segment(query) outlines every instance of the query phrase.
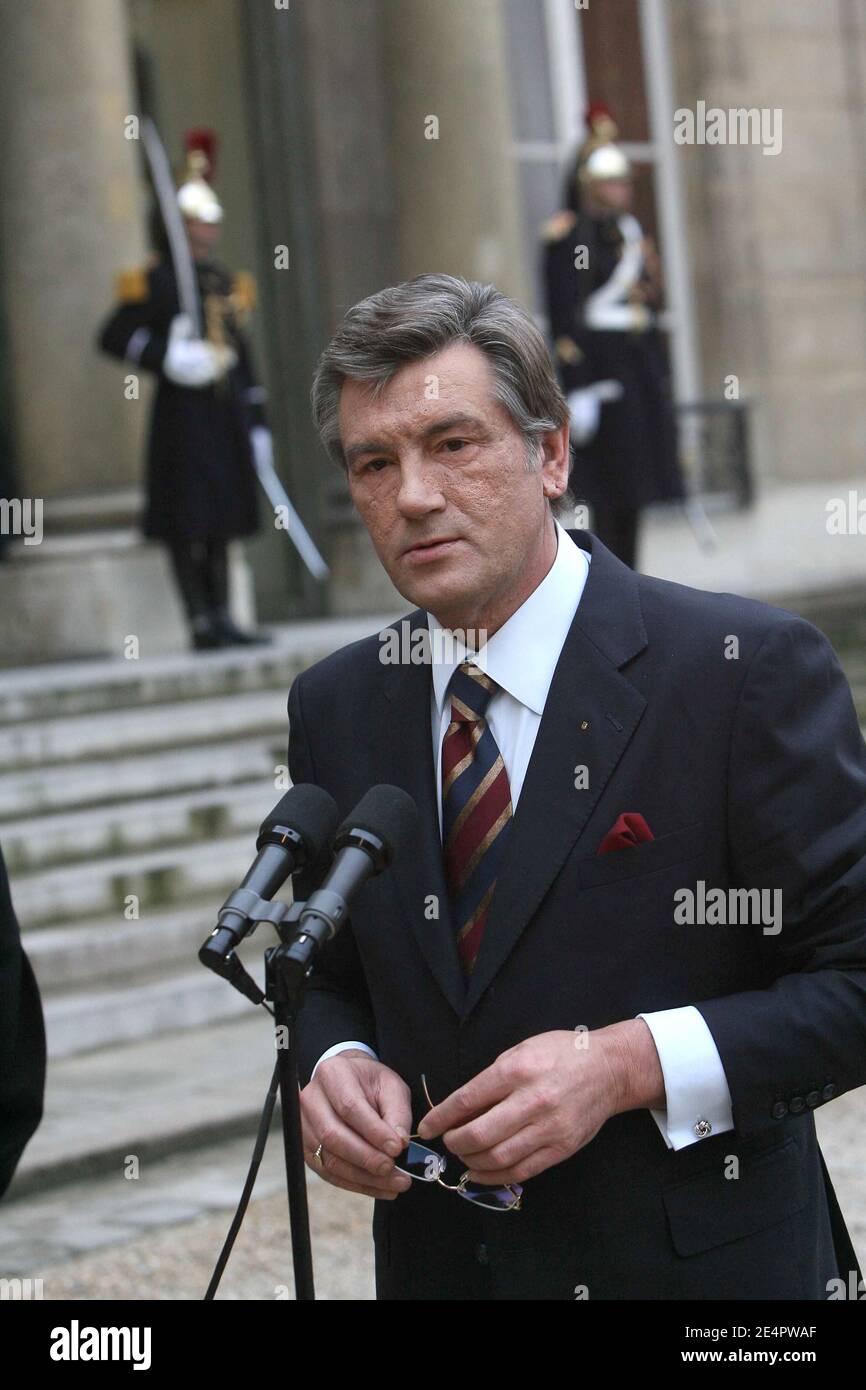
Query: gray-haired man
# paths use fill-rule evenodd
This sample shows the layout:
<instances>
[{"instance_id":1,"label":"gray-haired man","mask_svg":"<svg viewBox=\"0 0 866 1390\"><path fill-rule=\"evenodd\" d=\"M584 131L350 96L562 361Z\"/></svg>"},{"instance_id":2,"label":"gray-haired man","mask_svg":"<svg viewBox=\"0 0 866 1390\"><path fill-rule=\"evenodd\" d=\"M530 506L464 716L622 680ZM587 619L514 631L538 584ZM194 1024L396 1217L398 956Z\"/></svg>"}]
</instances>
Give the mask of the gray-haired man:
<instances>
[{"instance_id":1,"label":"gray-haired man","mask_svg":"<svg viewBox=\"0 0 866 1390\"><path fill-rule=\"evenodd\" d=\"M812 1109L866 1079L866 753L846 682L828 642L810 624L765 605L636 576L589 533L563 530L552 512L568 478L568 414L540 334L525 311L491 287L431 274L373 296L352 308L320 361L312 395L316 420L391 580L416 608L407 618L413 633L463 632L467 644L446 652L433 640L428 663L385 661L379 634L340 650L296 679L289 696L291 776L327 787L345 814L373 783L397 783L415 797L420 813L416 844L356 897L351 916L314 975L298 1022L306 1157L330 1183L372 1196L380 1298L536 1298L827 1297L831 1280L859 1271L816 1141ZM785 905L781 932L749 920L681 926L675 896L700 880L715 887L776 887ZM404 1150L414 1132L443 1157L426 1164ZM294 886L305 897L315 881L305 873Z\"/></svg>"}]
</instances>

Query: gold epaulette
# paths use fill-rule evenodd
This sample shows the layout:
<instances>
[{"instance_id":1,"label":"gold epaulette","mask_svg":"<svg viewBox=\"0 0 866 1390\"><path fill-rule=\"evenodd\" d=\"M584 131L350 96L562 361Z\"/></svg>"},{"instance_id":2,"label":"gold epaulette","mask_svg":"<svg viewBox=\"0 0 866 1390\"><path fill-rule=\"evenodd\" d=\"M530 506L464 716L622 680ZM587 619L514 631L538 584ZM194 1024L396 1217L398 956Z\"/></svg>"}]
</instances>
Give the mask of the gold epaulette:
<instances>
[{"instance_id":1,"label":"gold epaulette","mask_svg":"<svg viewBox=\"0 0 866 1390\"><path fill-rule=\"evenodd\" d=\"M141 303L148 299L149 292L147 272L143 266L137 268L125 270L117 276L115 285L116 297L121 303Z\"/></svg>"},{"instance_id":2,"label":"gold epaulette","mask_svg":"<svg viewBox=\"0 0 866 1390\"><path fill-rule=\"evenodd\" d=\"M238 271L234 277L232 289L232 297L236 311L249 312L254 308L257 300L257 289L254 276L249 271Z\"/></svg>"},{"instance_id":3,"label":"gold epaulette","mask_svg":"<svg viewBox=\"0 0 866 1390\"><path fill-rule=\"evenodd\" d=\"M576 364L583 360L584 354L573 339L566 334L556 339L554 346L556 356L560 361L570 365Z\"/></svg>"},{"instance_id":4,"label":"gold epaulette","mask_svg":"<svg viewBox=\"0 0 866 1390\"><path fill-rule=\"evenodd\" d=\"M562 210L556 214L544 224L541 230L541 236L544 241L554 242L560 240L572 230L577 221L576 214L569 210Z\"/></svg>"}]
</instances>

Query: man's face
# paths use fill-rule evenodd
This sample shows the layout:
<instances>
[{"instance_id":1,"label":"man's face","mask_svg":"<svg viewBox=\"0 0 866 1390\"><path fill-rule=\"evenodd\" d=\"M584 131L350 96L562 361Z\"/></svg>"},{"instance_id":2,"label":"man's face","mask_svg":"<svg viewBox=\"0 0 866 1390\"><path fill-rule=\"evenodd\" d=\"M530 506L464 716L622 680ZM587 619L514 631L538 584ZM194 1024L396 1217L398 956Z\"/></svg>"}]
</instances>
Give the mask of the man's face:
<instances>
[{"instance_id":1,"label":"man's face","mask_svg":"<svg viewBox=\"0 0 866 1390\"><path fill-rule=\"evenodd\" d=\"M185 224L193 258L197 260L207 259L210 255L218 242L221 229L219 223L207 223L187 217Z\"/></svg>"},{"instance_id":2,"label":"man's face","mask_svg":"<svg viewBox=\"0 0 866 1390\"><path fill-rule=\"evenodd\" d=\"M565 491L568 474L568 426L544 437L538 470L526 472L526 443L505 408L493 397L493 371L485 354L472 344L454 343L440 353L399 369L377 400L371 397L369 383L346 379L341 390L339 420L351 497L369 532L380 560L399 593L449 627L485 627L491 635L528 596L551 566L557 545L547 499Z\"/></svg>"},{"instance_id":3,"label":"man's face","mask_svg":"<svg viewBox=\"0 0 866 1390\"><path fill-rule=\"evenodd\" d=\"M592 200L602 209L614 211L618 213L628 211L631 207L633 199L633 189L631 179L606 179L597 181L591 185Z\"/></svg>"}]
</instances>

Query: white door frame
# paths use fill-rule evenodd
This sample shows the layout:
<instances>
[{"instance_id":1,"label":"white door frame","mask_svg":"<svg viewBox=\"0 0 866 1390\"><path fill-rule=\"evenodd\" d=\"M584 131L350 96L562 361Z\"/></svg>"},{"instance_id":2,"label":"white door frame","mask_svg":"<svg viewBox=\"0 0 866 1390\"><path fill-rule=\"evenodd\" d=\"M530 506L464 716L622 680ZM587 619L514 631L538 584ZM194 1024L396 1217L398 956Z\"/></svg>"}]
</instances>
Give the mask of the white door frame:
<instances>
[{"instance_id":1,"label":"white door frame","mask_svg":"<svg viewBox=\"0 0 866 1390\"><path fill-rule=\"evenodd\" d=\"M670 310L668 326L671 346L671 363L674 397L679 402L695 402L701 395L701 379L690 255L679 154L673 140L674 114L669 32L664 0L639 0L639 7L649 118L657 177L657 201L667 302Z\"/></svg>"}]
</instances>

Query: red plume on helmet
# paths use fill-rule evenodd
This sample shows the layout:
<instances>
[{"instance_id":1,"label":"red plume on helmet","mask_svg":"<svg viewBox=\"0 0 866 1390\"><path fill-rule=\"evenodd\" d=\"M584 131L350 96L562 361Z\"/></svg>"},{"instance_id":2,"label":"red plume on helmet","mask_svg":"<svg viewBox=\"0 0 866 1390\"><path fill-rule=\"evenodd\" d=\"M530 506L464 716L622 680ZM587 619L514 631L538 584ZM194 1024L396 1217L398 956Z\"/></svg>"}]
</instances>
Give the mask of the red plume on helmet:
<instances>
[{"instance_id":1,"label":"red plume on helmet","mask_svg":"<svg viewBox=\"0 0 866 1390\"><path fill-rule=\"evenodd\" d=\"M585 107L584 116L586 134L568 168L564 188L563 207L578 214L581 207L581 183L586 164L593 152L599 147L612 145L618 137L618 124L611 107L603 101L592 101Z\"/></svg>"},{"instance_id":2,"label":"red plume on helmet","mask_svg":"<svg viewBox=\"0 0 866 1390\"><path fill-rule=\"evenodd\" d=\"M196 221L215 224L223 221L223 208L212 186L218 138L213 130L206 128L198 128L189 131L185 137L186 167L178 189L178 203L184 216Z\"/></svg>"},{"instance_id":3,"label":"red plume on helmet","mask_svg":"<svg viewBox=\"0 0 866 1390\"><path fill-rule=\"evenodd\" d=\"M618 133L618 124L611 108L604 102L597 101L589 103L584 114L585 124L590 133L607 141L614 140Z\"/></svg>"},{"instance_id":4,"label":"red plume on helmet","mask_svg":"<svg viewBox=\"0 0 866 1390\"><path fill-rule=\"evenodd\" d=\"M190 154L197 152L203 153L207 161L207 166L200 165L200 171L207 180L212 183L215 175L217 150L219 146L219 138L213 128L193 128L185 134L184 145L188 161Z\"/></svg>"}]
</instances>

